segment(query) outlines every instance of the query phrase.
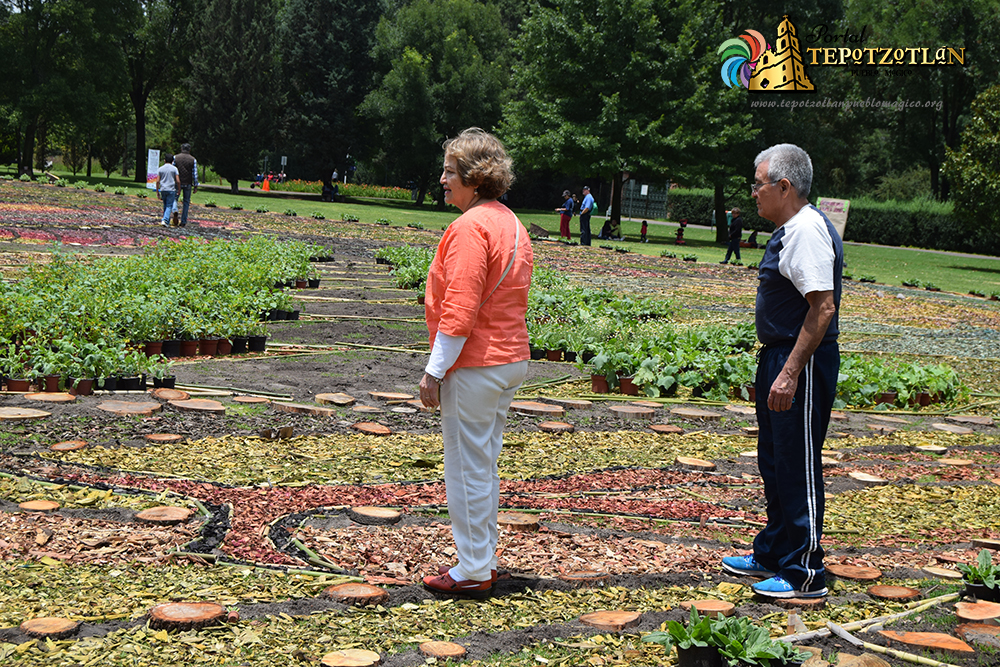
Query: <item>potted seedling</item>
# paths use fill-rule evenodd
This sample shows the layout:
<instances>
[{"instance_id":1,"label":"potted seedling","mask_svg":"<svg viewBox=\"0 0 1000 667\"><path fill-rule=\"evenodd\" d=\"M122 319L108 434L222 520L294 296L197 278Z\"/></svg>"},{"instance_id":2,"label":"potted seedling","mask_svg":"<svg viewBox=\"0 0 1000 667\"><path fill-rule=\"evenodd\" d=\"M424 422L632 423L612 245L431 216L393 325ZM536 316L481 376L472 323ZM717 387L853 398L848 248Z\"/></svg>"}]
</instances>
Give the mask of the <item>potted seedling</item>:
<instances>
[{"instance_id":1,"label":"potted seedling","mask_svg":"<svg viewBox=\"0 0 1000 667\"><path fill-rule=\"evenodd\" d=\"M174 362L161 355L150 359L148 370L153 377L153 388L174 388L176 379L170 372Z\"/></svg>"},{"instance_id":2,"label":"potted seedling","mask_svg":"<svg viewBox=\"0 0 1000 667\"><path fill-rule=\"evenodd\" d=\"M958 569L963 575L963 581L966 587L966 593L974 596L978 599L994 602L1000 602L1000 567L993 564L990 550L982 549L979 553L976 561L973 565L959 564Z\"/></svg>"},{"instance_id":3,"label":"potted seedling","mask_svg":"<svg viewBox=\"0 0 1000 667\"><path fill-rule=\"evenodd\" d=\"M26 347L21 347L11 342L6 345L0 358L0 373L7 378L7 391L28 392L32 381L36 376L36 372L32 363L31 356Z\"/></svg>"}]
</instances>

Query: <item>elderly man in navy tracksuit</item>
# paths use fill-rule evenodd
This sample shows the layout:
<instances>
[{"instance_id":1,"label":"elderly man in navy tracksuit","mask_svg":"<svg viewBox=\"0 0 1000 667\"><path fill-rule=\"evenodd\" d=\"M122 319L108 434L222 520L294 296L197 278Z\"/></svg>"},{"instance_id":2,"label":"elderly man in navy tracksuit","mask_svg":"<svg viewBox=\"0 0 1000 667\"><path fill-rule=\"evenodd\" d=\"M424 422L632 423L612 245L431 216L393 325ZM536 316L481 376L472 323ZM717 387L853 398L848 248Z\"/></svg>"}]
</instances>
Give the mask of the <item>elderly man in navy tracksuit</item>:
<instances>
[{"instance_id":1,"label":"elderly man in navy tracksuit","mask_svg":"<svg viewBox=\"0 0 1000 667\"><path fill-rule=\"evenodd\" d=\"M838 325L843 251L840 237L827 217L807 201L812 179L812 164L807 152L791 144L779 144L760 153L755 160L755 182L751 189L760 215L777 225L760 263L756 308L756 331L762 345L755 384L758 427L758 463L763 480L767 507L767 526L755 537L753 554L723 558L723 569L736 574L767 577L751 586L758 595L776 598L807 598L827 595L821 540L824 511L824 492L821 462L821 452L834 400L839 369Z\"/></svg>"}]
</instances>

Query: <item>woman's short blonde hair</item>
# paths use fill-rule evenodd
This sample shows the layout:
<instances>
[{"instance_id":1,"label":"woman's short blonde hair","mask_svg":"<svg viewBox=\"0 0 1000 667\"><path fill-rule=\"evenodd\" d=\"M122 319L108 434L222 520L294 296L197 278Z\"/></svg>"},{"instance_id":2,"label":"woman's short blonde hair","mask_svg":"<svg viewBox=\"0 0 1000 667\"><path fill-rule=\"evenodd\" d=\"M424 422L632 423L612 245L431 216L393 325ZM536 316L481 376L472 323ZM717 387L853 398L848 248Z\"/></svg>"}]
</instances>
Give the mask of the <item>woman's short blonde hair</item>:
<instances>
[{"instance_id":1,"label":"woman's short blonde hair","mask_svg":"<svg viewBox=\"0 0 1000 667\"><path fill-rule=\"evenodd\" d=\"M443 145L446 156L453 156L456 160L458 174L463 184L474 186L481 197L485 199L497 199L507 191L514 182L513 164L502 143L493 135L477 127L471 127L461 132L458 136L448 140Z\"/></svg>"}]
</instances>

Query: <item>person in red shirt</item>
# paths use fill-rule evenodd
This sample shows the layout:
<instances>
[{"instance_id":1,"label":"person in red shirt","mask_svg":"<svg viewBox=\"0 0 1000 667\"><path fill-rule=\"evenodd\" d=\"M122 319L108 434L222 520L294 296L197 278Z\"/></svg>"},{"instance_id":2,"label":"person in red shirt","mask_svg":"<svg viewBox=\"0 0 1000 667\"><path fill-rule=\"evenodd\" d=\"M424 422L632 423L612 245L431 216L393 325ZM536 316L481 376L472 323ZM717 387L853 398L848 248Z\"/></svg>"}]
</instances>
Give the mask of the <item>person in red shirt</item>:
<instances>
[{"instance_id":1,"label":"person in red shirt","mask_svg":"<svg viewBox=\"0 0 1000 667\"><path fill-rule=\"evenodd\" d=\"M430 267L425 289L425 312L432 352L420 385L420 399L427 408L440 405L444 448L444 470L448 506L459 563L453 567L441 566L437 574L425 577L422 584L431 591L481 599L489 596L496 581L499 489L498 462L508 407L525 377L530 354L525 319L533 262L529 236L513 212L497 200L513 183L512 163L500 141L478 128L469 128L445 143L444 169L440 180L446 202L459 208L463 214L447 227Z\"/></svg>"}]
</instances>

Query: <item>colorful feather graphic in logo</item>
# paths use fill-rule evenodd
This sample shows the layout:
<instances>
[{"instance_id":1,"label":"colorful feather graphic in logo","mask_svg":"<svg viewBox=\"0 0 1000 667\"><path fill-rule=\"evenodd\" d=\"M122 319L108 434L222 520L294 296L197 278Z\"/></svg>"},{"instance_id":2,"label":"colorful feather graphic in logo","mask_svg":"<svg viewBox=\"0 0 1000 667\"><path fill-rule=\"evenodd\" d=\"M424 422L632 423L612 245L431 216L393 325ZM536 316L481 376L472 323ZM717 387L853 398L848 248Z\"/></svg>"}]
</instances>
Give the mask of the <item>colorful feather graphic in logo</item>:
<instances>
[{"instance_id":1,"label":"colorful feather graphic in logo","mask_svg":"<svg viewBox=\"0 0 1000 667\"><path fill-rule=\"evenodd\" d=\"M752 30L747 30L740 37L727 40L718 48L718 53L722 62L721 77L728 87L740 86L747 88L758 58L768 47L766 41L758 31Z\"/></svg>"}]
</instances>

